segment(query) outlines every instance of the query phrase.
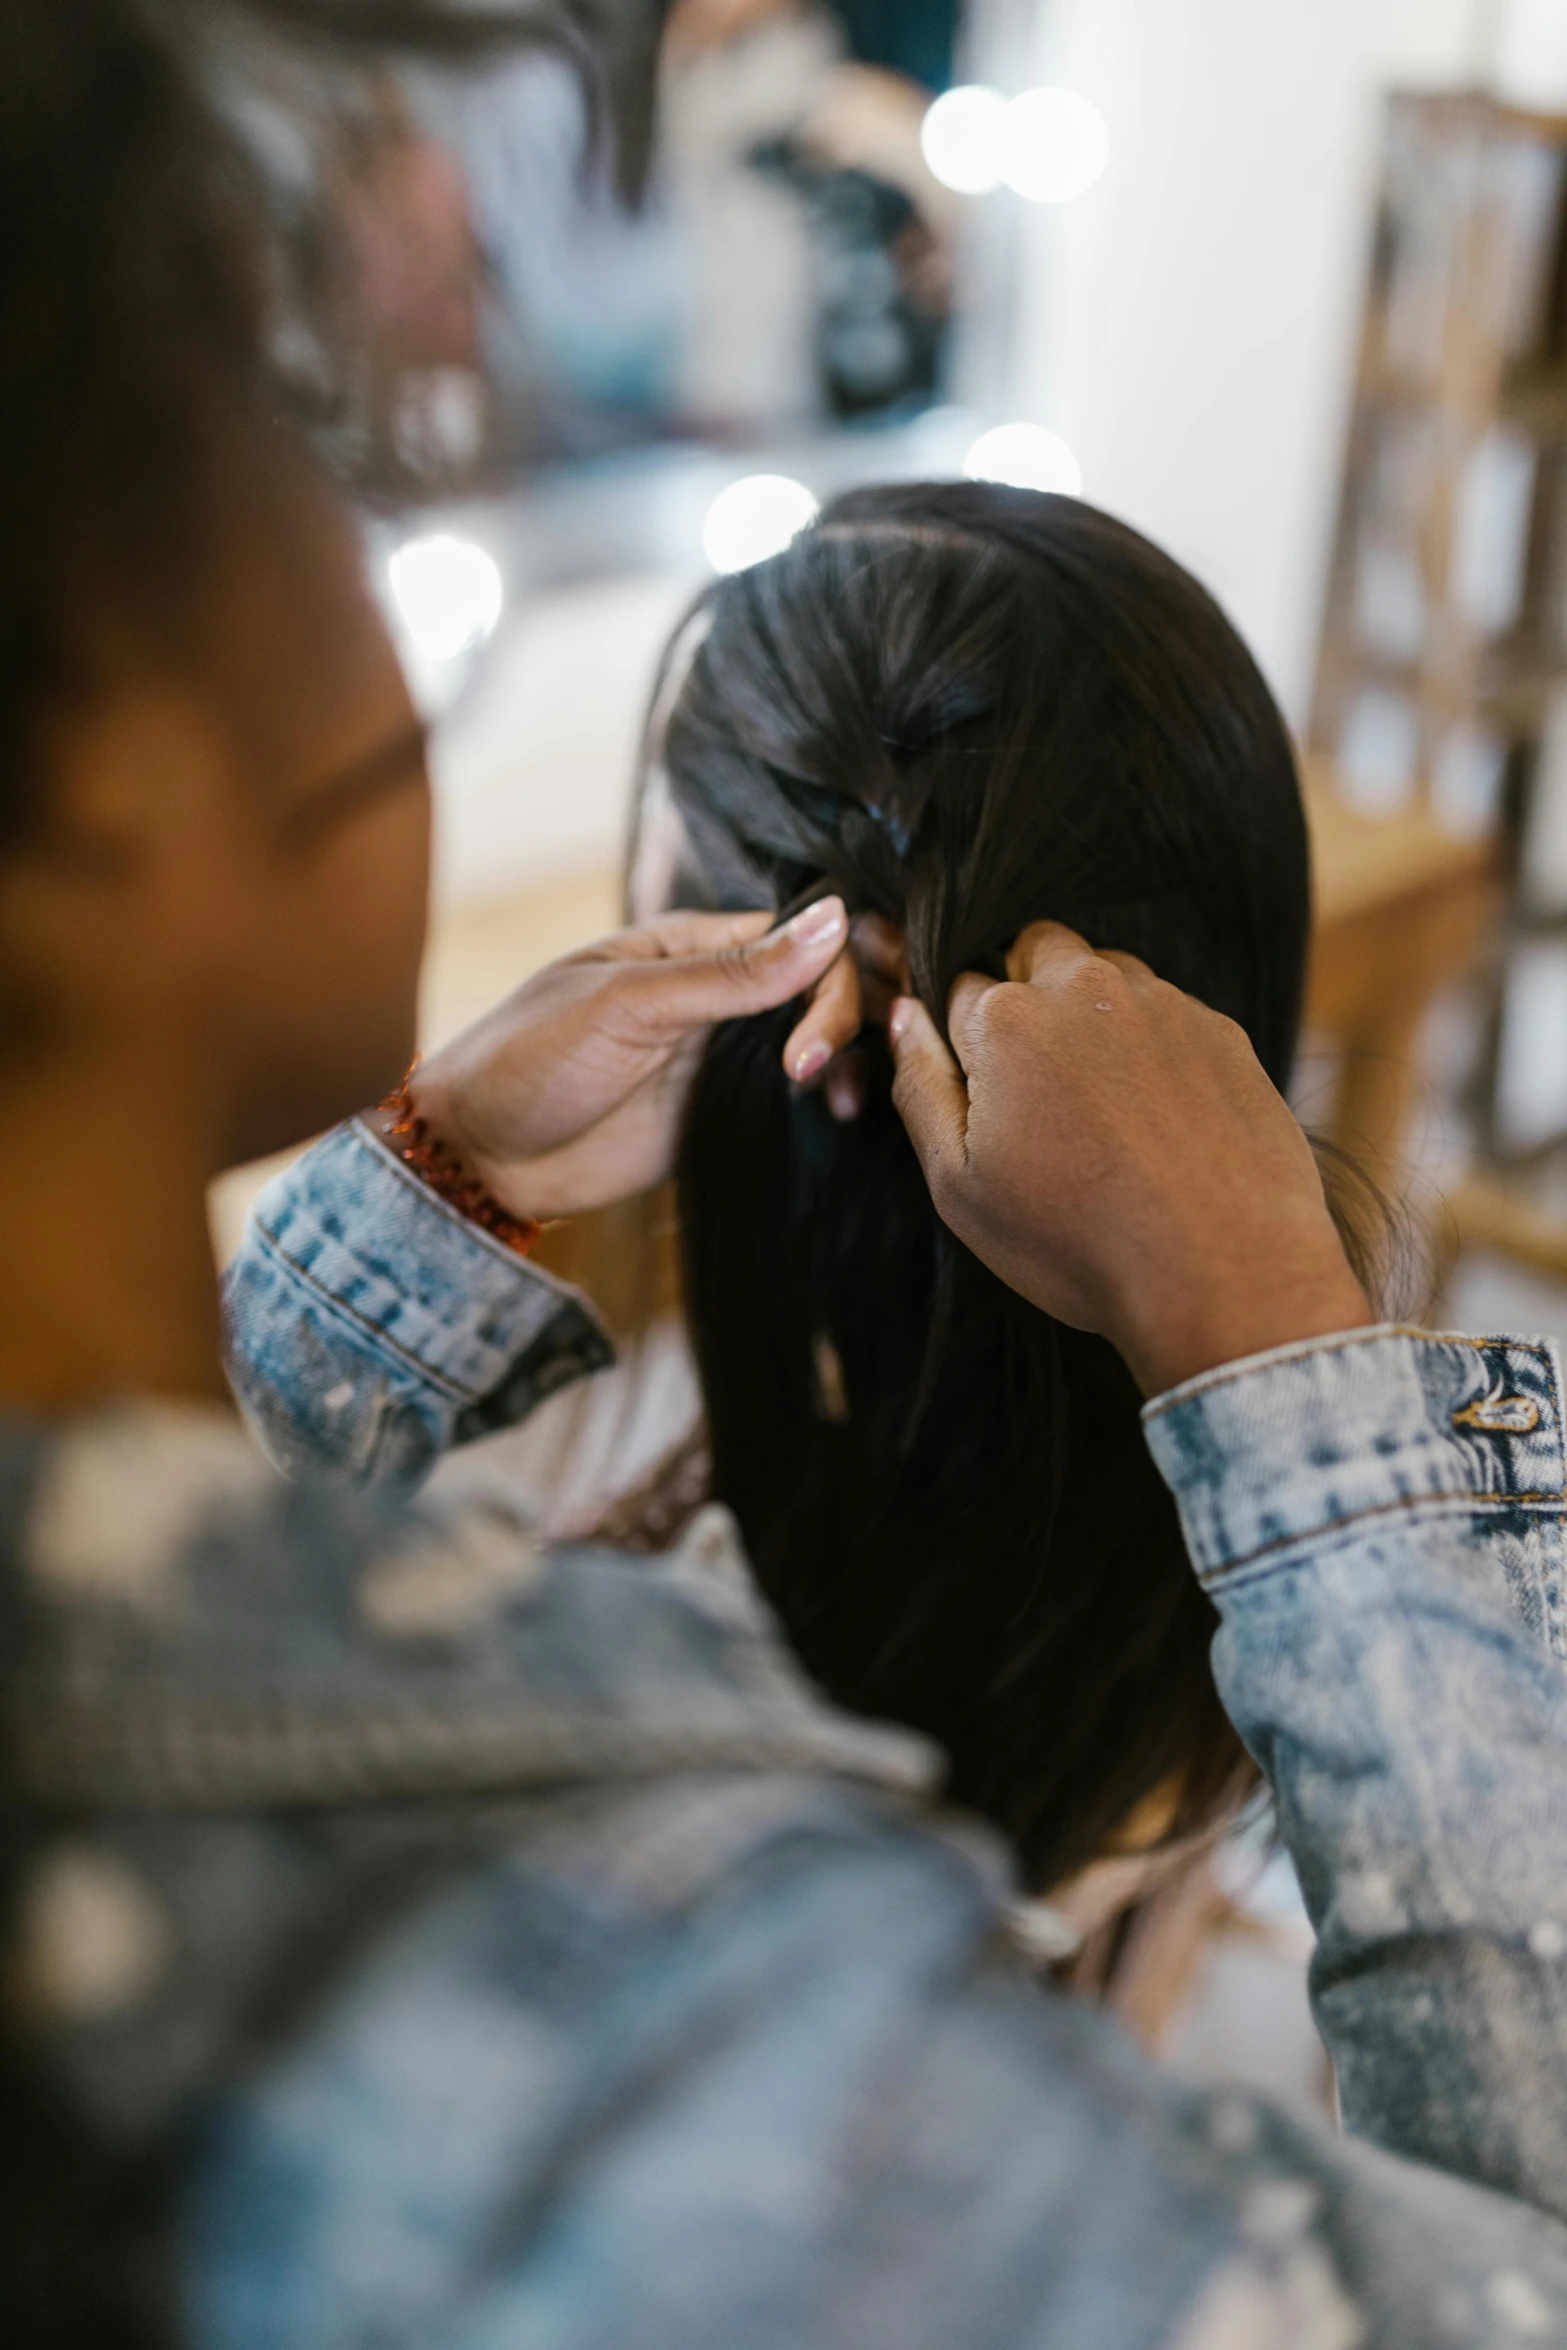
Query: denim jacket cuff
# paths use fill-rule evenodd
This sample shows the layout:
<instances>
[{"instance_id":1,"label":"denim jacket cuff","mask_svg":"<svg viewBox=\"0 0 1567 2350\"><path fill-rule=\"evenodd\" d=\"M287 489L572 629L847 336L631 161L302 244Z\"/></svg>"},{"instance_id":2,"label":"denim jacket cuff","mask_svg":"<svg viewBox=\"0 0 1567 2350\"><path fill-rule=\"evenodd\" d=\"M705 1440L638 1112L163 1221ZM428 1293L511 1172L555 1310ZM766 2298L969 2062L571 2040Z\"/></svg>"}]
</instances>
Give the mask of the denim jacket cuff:
<instances>
[{"instance_id":1,"label":"denim jacket cuff","mask_svg":"<svg viewBox=\"0 0 1567 2350\"><path fill-rule=\"evenodd\" d=\"M1201 1580L1212 1586L1276 1567L1300 1544L1318 1544L1336 1531L1381 1516L1559 1512L1565 1492L1560 1367L1553 1341L1439 1336L1386 1324L1290 1347L1216 1369L1150 1401L1143 1414L1149 1448L1178 1503L1189 1550Z\"/></svg>"},{"instance_id":2,"label":"denim jacket cuff","mask_svg":"<svg viewBox=\"0 0 1567 2350\"><path fill-rule=\"evenodd\" d=\"M336 1318L400 1380L427 1383L460 1416L462 1437L512 1423L546 1392L613 1361L613 1346L582 1294L501 1244L434 1194L360 1120L344 1124L262 1191L253 1214L250 1243L315 1315Z\"/></svg>"}]
</instances>

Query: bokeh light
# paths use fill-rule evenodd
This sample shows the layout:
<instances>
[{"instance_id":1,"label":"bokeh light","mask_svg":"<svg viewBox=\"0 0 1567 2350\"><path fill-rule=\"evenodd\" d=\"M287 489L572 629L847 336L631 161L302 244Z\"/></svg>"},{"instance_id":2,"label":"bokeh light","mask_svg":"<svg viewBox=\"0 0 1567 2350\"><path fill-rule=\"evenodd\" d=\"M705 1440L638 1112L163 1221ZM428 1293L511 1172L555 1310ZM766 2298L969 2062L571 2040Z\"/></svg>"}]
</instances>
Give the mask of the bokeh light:
<instances>
[{"instance_id":1,"label":"bokeh light","mask_svg":"<svg viewBox=\"0 0 1567 2350\"><path fill-rule=\"evenodd\" d=\"M1048 204L1066 202L1082 194L1100 178L1108 164L1111 140L1103 116L1087 98L1067 88L1042 87L1025 91L1006 107L999 173L1012 190L1031 201Z\"/></svg>"},{"instance_id":2,"label":"bokeh light","mask_svg":"<svg viewBox=\"0 0 1567 2350\"><path fill-rule=\"evenodd\" d=\"M957 193L980 194L998 187L1003 174L1008 104L998 91L981 85L963 85L938 96L924 115L919 136L927 167L941 184Z\"/></svg>"},{"instance_id":3,"label":"bokeh light","mask_svg":"<svg viewBox=\"0 0 1567 2350\"><path fill-rule=\"evenodd\" d=\"M1081 470L1071 449L1060 436L1041 426L1016 421L995 427L978 436L966 454L963 471L970 478L1035 490L1079 495L1082 487Z\"/></svg>"},{"instance_id":4,"label":"bokeh light","mask_svg":"<svg viewBox=\"0 0 1567 2350\"><path fill-rule=\"evenodd\" d=\"M715 498L705 520L702 544L708 561L719 573L736 573L781 551L816 515L819 503L805 485L785 475L756 473L731 483Z\"/></svg>"},{"instance_id":5,"label":"bokeh light","mask_svg":"<svg viewBox=\"0 0 1567 2350\"><path fill-rule=\"evenodd\" d=\"M438 533L411 540L392 553L386 570L396 612L415 651L427 662L451 661L479 647L494 631L504 601L503 577L494 559L477 543L454 534Z\"/></svg>"}]
</instances>

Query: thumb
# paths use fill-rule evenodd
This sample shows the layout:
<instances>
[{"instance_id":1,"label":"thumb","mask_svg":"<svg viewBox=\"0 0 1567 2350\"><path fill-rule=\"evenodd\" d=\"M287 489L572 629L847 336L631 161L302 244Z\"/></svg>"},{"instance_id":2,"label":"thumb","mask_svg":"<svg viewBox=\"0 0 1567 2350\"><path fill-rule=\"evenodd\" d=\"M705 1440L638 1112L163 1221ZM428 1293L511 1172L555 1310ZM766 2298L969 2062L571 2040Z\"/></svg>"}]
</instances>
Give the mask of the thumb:
<instances>
[{"instance_id":1,"label":"thumb","mask_svg":"<svg viewBox=\"0 0 1567 2350\"><path fill-rule=\"evenodd\" d=\"M950 1178L963 1170L967 1160L968 1091L962 1072L941 1037L922 1001L901 996L890 1009L887 1034L895 1065L893 1101L909 1133L934 1194L940 1177Z\"/></svg>"},{"instance_id":2,"label":"thumb","mask_svg":"<svg viewBox=\"0 0 1567 2350\"><path fill-rule=\"evenodd\" d=\"M616 978L625 1001L672 1039L714 1023L773 1009L808 991L842 952L848 937L848 918L841 898L834 895L813 902L790 921L755 940L731 942L714 951L661 960L628 961L616 966Z\"/></svg>"}]
</instances>

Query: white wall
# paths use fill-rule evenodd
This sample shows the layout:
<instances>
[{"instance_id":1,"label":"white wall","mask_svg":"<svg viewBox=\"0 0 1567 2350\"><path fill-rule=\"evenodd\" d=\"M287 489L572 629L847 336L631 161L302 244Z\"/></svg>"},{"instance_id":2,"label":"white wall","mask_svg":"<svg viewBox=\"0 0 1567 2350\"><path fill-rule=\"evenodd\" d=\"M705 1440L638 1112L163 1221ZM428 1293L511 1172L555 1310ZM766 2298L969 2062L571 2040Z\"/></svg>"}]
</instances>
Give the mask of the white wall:
<instances>
[{"instance_id":1,"label":"white wall","mask_svg":"<svg viewBox=\"0 0 1567 2350\"><path fill-rule=\"evenodd\" d=\"M1448 86L1471 78L1484 28L1472 0L1046 0L1038 14L1033 75L1082 89L1104 112L1113 138L1111 167L1095 189L1068 207L1026 208L1013 409L1061 431L1081 460L1086 495L1146 530L1203 578L1243 629L1295 723L1307 713L1370 227L1381 90L1393 82Z\"/></svg>"},{"instance_id":2,"label":"white wall","mask_svg":"<svg viewBox=\"0 0 1567 2350\"><path fill-rule=\"evenodd\" d=\"M1487 64L1500 92L1523 103L1558 109L1567 103L1567 10L1560 0L1481 0L1482 7L1490 7L1491 19L1482 32Z\"/></svg>"}]
</instances>

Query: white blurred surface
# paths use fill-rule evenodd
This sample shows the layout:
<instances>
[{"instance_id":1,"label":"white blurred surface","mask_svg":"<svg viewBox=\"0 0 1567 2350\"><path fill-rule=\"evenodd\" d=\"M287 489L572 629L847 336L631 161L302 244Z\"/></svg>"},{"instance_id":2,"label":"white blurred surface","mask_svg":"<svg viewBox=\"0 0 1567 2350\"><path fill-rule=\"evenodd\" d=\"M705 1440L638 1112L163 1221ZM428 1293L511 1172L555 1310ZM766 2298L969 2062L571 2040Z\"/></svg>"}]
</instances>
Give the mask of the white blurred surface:
<instances>
[{"instance_id":1,"label":"white blurred surface","mask_svg":"<svg viewBox=\"0 0 1567 2350\"><path fill-rule=\"evenodd\" d=\"M416 652L431 662L447 662L477 647L493 633L503 605L503 585L499 567L487 550L455 534L441 532L411 538L398 547L387 560L388 581L396 616Z\"/></svg>"},{"instance_id":2,"label":"white blurred surface","mask_svg":"<svg viewBox=\"0 0 1567 2350\"><path fill-rule=\"evenodd\" d=\"M443 708L459 688L473 657L495 631L505 600L502 572L490 552L469 538L440 531L411 537L395 545L385 560L385 606L410 688L421 710L430 715Z\"/></svg>"},{"instance_id":3,"label":"white blurred surface","mask_svg":"<svg viewBox=\"0 0 1567 2350\"><path fill-rule=\"evenodd\" d=\"M437 906L478 902L615 865L619 860L645 710L659 656L702 576L659 573L616 579L532 597L508 609L469 691L438 728L431 751L437 810Z\"/></svg>"},{"instance_id":4,"label":"white blurred surface","mask_svg":"<svg viewBox=\"0 0 1567 2350\"><path fill-rule=\"evenodd\" d=\"M1082 485L1081 469L1072 451L1060 436L1042 427L1027 423L1009 423L990 428L976 439L964 459L964 472L970 478L1043 491L1079 495Z\"/></svg>"},{"instance_id":5,"label":"white blurred surface","mask_svg":"<svg viewBox=\"0 0 1567 2350\"><path fill-rule=\"evenodd\" d=\"M1056 0L1039 11L1030 78L1080 89L1106 117L1115 165L1074 204L1022 212L1021 293L1010 409L1061 432L1081 461L1085 493L1157 538L1211 587L1239 624L1297 724L1308 706L1371 225L1384 88L1394 82L1454 86L1472 73L1476 22L1470 0L1312 0L1310 7L1244 0Z\"/></svg>"},{"instance_id":6,"label":"white blurred surface","mask_svg":"<svg viewBox=\"0 0 1567 2350\"><path fill-rule=\"evenodd\" d=\"M1487 1251L1470 1251L1460 1261L1442 1303L1440 1327L1482 1335L1510 1333L1567 1343L1567 1288Z\"/></svg>"},{"instance_id":7,"label":"white blurred surface","mask_svg":"<svg viewBox=\"0 0 1567 2350\"><path fill-rule=\"evenodd\" d=\"M1494 19L1495 86L1503 93L1521 104L1548 107L1567 107L1567 9L1561 0L1491 0L1490 12Z\"/></svg>"},{"instance_id":8,"label":"white blurred surface","mask_svg":"<svg viewBox=\"0 0 1567 2350\"><path fill-rule=\"evenodd\" d=\"M1023 92L1009 103L1005 119L1004 178L1008 188L1033 203L1056 204L1074 201L1098 181L1110 161L1110 140L1107 126L1096 106L1078 91L1056 87L1042 87Z\"/></svg>"},{"instance_id":9,"label":"white blurred surface","mask_svg":"<svg viewBox=\"0 0 1567 2350\"><path fill-rule=\"evenodd\" d=\"M1508 962L1497 1091L1497 1112L1504 1146L1523 1151L1543 1142L1567 1124L1567 944L1550 939L1526 941L1515 949Z\"/></svg>"}]
</instances>

